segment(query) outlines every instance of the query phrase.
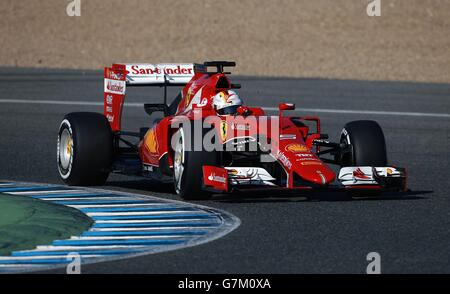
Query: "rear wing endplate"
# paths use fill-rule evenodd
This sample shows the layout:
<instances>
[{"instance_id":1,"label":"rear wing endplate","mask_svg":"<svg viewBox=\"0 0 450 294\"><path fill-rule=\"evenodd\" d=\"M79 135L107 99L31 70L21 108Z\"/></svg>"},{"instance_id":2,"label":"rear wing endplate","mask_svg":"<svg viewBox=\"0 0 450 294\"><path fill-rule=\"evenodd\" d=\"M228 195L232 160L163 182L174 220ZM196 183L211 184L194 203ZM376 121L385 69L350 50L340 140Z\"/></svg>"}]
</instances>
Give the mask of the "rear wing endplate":
<instances>
[{"instance_id":1,"label":"rear wing endplate","mask_svg":"<svg viewBox=\"0 0 450 294\"><path fill-rule=\"evenodd\" d=\"M118 132L121 128L121 118L124 100L127 86L164 86L164 105L166 105L167 99L167 86L184 86L190 81L195 74L196 69L196 65L188 63L178 64L167 64L113 64L112 67L106 67L104 70L104 115L108 120L113 132Z\"/></svg>"}]
</instances>

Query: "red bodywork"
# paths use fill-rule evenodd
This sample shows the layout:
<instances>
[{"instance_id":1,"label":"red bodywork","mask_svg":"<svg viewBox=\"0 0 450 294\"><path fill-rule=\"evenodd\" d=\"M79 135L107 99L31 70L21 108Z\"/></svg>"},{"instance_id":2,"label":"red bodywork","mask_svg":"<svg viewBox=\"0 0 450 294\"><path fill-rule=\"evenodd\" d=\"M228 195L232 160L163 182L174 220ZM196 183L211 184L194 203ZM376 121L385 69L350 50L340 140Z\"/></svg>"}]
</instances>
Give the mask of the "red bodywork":
<instances>
[{"instance_id":1,"label":"red bodywork","mask_svg":"<svg viewBox=\"0 0 450 294\"><path fill-rule=\"evenodd\" d=\"M242 136L256 138L260 135L264 135L270 141L276 144L278 148L272 148L269 154L281 165L286 174L286 188L311 188L311 186L327 186L335 180L336 175L329 167L322 162L316 154L318 150L313 145L313 140L320 138L320 119L316 117L292 117L283 115L283 109L291 109L284 104L280 106L280 112L278 116L267 116L261 107L244 107L246 116L231 117L235 120L222 116L218 116L212 106L212 97L220 91L230 89L232 85L228 77L223 73L217 73L195 72L190 80L182 89L181 98L175 115L165 117L149 130L138 146L139 150L139 156L143 166L160 167L164 164L171 168L173 164L173 153L170 142L173 134L176 130L171 127L175 121L182 119L196 120L212 116L216 119L213 123L223 142ZM120 64L115 64L110 68L105 68L104 114L109 120L113 132L119 132L121 128L121 114L125 96L126 78L128 73L126 65ZM247 128L245 120L250 117L269 122L273 120L279 120L279 141L271 137L270 123L265 124L266 128L256 127ZM204 167L204 173L226 174L224 167ZM228 191L228 187L218 182L204 180L209 186L218 190ZM303 186L295 186L294 177L300 177L307 184ZM313 121L317 127L313 131L301 121ZM201 118L197 117L201 109Z\"/></svg>"}]
</instances>

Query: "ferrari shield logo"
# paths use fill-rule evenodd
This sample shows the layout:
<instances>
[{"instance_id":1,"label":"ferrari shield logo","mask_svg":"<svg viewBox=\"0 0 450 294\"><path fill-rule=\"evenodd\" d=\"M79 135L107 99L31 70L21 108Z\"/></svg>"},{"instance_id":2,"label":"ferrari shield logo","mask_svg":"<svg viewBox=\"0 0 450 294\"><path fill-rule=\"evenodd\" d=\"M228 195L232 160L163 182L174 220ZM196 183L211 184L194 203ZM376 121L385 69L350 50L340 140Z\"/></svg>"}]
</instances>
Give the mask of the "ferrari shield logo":
<instances>
[{"instance_id":1,"label":"ferrari shield logo","mask_svg":"<svg viewBox=\"0 0 450 294\"><path fill-rule=\"evenodd\" d=\"M227 133L228 125L226 121L221 121L220 126L220 134L222 141L225 141L227 137Z\"/></svg>"},{"instance_id":2,"label":"ferrari shield logo","mask_svg":"<svg viewBox=\"0 0 450 294\"><path fill-rule=\"evenodd\" d=\"M191 100L193 92L192 88L189 88L187 92L187 94L185 100L185 107L189 107L188 106Z\"/></svg>"}]
</instances>

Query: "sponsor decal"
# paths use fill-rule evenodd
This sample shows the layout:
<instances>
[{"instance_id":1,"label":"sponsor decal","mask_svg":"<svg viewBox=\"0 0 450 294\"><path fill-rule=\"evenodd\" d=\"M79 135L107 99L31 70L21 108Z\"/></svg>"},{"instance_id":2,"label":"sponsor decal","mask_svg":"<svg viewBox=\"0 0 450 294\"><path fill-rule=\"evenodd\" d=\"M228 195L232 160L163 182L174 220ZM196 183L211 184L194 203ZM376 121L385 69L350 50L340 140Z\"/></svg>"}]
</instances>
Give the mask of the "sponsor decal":
<instances>
[{"instance_id":1,"label":"sponsor decal","mask_svg":"<svg viewBox=\"0 0 450 294\"><path fill-rule=\"evenodd\" d=\"M248 168L250 169L242 170L241 173L237 170L236 169L228 170L228 174L232 176L233 178L242 179L250 179L255 178L258 174L258 170L253 168Z\"/></svg>"},{"instance_id":2,"label":"sponsor decal","mask_svg":"<svg viewBox=\"0 0 450 294\"><path fill-rule=\"evenodd\" d=\"M313 165L321 165L321 162L316 160L312 160L310 161L304 161L299 164L306 166Z\"/></svg>"},{"instance_id":3,"label":"sponsor decal","mask_svg":"<svg viewBox=\"0 0 450 294\"><path fill-rule=\"evenodd\" d=\"M225 141L227 137L227 135L228 125L226 121L221 121L220 124L220 134L222 141Z\"/></svg>"},{"instance_id":4,"label":"sponsor decal","mask_svg":"<svg viewBox=\"0 0 450 294\"><path fill-rule=\"evenodd\" d=\"M191 65L183 66L179 65L167 66L163 68L153 66L149 65L132 65L130 69L131 74L136 75L159 75L163 74L168 75L193 75L193 69Z\"/></svg>"},{"instance_id":5,"label":"sponsor decal","mask_svg":"<svg viewBox=\"0 0 450 294\"><path fill-rule=\"evenodd\" d=\"M153 172L152 171L154 170L153 166L144 164L143 167L143 171Z\"/></svg>"},{"instance_id":6,"label":"sponsor decal","mask_svg":"<svg viewBox=\"0 0 450 294\"><path fill-rule=\"evenodd\" d=\"M111 95L107 95L106 100L106 102L108 105L112 105L113 101L113 96Z\"/></svg>"},{"instance_id":7,"label":"sponsor decal","mask_svg":"<svg viewBox=\"0 0 450 294\"><path fill-rule=\"evenodd\" d=\"M294 140L296 139L296 135L294 134L281 134L280 136L280 140Z\"/></svg>"},{"instance_id":8,"label":"sponsor decal","mask_svg":"<svg viewBox=\"0 0 450 294\"><path fill-rule=\"evenodd\" d=\"M321 164L319 160L312 154L308 153L298 153L294 155L297 157L296 161L299 162L303 162L300 164L305 165L317 165ZM309 163L304 163L304 162L308 162Z\"/></svg>"},{"instance_id":9,"label":"sponsor decal","mask_svg":"<svg viewBox=\"0 0 450 294\"><path fill-rule=\"evenodd\" d=\"M253 137L236 137L231 139L224 143L229 143L235 146L240 145L244 145L252 142L256 142L256 139Z\"/></svg>"},{"instance_id":10,"label":"sponsor decal","mask_svg":"<svg viewBox=\"0 0 450 294\"><path fill-rule=\"evenodd\" d=\"M106 117L111 124L114 120L113 107L113 95L109 94L107 94L105 100L106 103L105 108Z\"/></svg>"},{"instance_id":11,"label":"sponsor decal","mask_svg":"<svg viewBox=\"0 0 450 294\"><path fill-rule=\"evenodd\" d=\"M125 78L123 73L115 71L109 68L107 68L106 71L105 78L109 79L118 80L124 80Z\"/></svg>"},{"instance_id":12,"label":"sponsor decal","mask_svg":"<svg viewBox=\"0 0 450 294\"><path fill-rule=\"evenodd\" d=\"M316 171L319 176L321 177L322 183L323 184L327 183L326 182L326 179L324 175L323 175L321 171L317 170L319 171Z\"/></svg>"},{"instance_id":13,"label":"sponsor decal","mask_svg":"<svg viewBox=\"0 0 450 294\"><path fill-rule=\"evenodd\" d=\"M305 145L297 143L293 143L288 145L287 145L285 149L287 151L294 152L292 153L305 152L310 150Z\"/></svg>"},{"instance_id":14,"label":"sponsor decal","mask_svg":"<svg viewBox=\"0 0 450 294\"><path fill-rule=\"evenodd\" d=\"M356 179L371 179L371 177L367 175L359 168L357 170L353 171L353 177Z\"/></svg>"},{"instance_id":15,"label":"sponsor decal","mask_svg":"<svg viewBox=\"0 0 450 294\"><path fill-rule=\"evenodd\" d=\"M216 176L215 173L211 173L208 177L208 180L217 182L222 183L226 183L226 178L222 176Z\"/></svg>"},{"instance_id":16,"label":"sponsor decal","mask_svg":"<svg viewBox=\"0 0 450 294\"><path fill-rule=\"evenodd\" d=\"M203 107L207 105L208 104L208 100L207 98L203 98L199 104L197 104L197 107Z\"/></svg>"},{"instance_id":17,"label":"sponsor decal","mask_svg":"<svg viewBox=\"0 0 450 294\"><path fill-rule=\"evenodd\" d=\"M105 79L105 87L104 92L107 93L119 94L124 95L125 93L125 81L121 81L110 79Z\"/></svg>"},{"instance_id":18,"label":"sponsor decal","mask_svg":"<svg viewBox=\"0 0 450 294\"><path fill-rule=\"evenodd\" d=\"M351 144L350 139L350 137L346 129L344 128L341 133L341 137L342 135L346 137L347 142L345 143L350 144Z\"/></svg>"},{"instance_id":19,"label":"sponsor decal","mask_svg":"<svg viewBox=\"0 0 450 294\"><path fill-rule=\"evenodd\" d=\"M148 75L161 74L162 72L160 68L154 67L146 67L137 65L133 65L131 66L131 70L130 72L134 75Z\"/></svg>"},{"instance_id":20,"label":"sponsor decal","mask_svg":"<svg viewBox=\"0 0 450 294\"><path fill-rule=\"evenodd\" d=\"M234 130L242 131L246 131L250 130L250 125L248 124L241 124L235 123L231 125L231 129Z\"/></svg>"},{"instance_id":21,"label":"sponsor decal","mask_svg":"<svg viewBox=\"0 0 450 294\"><path fill-rule=\"evenodd\" d=\"M158 146L156 132L154 129L152 129L148 131L145 137L145 145L147 149L150 153L157 153L158 149Z\"/></svg>"},{"instance_id":22,"label":"sponsor decal","mask_svg":"<svg viewBox=\"0 0 450 294\"><path fill-rule=\"evenodd\" d=\"M290 161L283 152L278 151L277 155L277 159L286 167L289 169L293 168L292 167L292 163Z\"/></svg>"},{"instance_id":23,"label":"sponsor decal","mask_svg":"<svg viewBox=\"0 0 450 294\"><path fill-rule=\"evenodd\" d=\"M226 168L228 171L228 176L231 180L232 185L233 184L241 183L245 182L247 184L266 184L271 185L270 181L275 180L265 169L261 168L253 168L238 167L234 168Z\"/></svg>"}]
</instances>

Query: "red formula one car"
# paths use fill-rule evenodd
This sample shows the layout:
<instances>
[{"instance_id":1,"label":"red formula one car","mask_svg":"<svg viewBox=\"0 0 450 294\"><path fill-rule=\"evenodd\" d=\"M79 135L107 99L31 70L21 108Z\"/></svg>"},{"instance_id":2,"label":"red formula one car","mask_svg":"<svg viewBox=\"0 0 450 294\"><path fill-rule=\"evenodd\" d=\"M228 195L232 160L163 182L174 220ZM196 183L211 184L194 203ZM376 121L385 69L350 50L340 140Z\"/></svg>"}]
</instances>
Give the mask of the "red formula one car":
<instances>
[{"instance_id":1,"label":"red formula one car","mask_svg":"<svg viewBox=\"0 0 450 294\"><path fill-rule=\"evenodd\" d=\"M406 189L406 169L387 165L385 138L379 125L373 121L354 121L344 125L339 142L330 142L327 135L321 133L320 118L313 116L285 116L283 111L296 109L292 103L280 103L278 116L267 116L262 108L245 106L235 91L240 85L231 83L224 67L236 66L234 62L215 61L202 64L117 64L104 70L104 113L79 112L67 114L60 125L57 148L58 169L62 179L69 185L103 185L111 172L148 177L164 182L173 182L176 193L185 199L205 199L216 193L230 193L236 190L267 188L289 190L339 189L353 191L376 191L393 190L398 191ZM154 121L150 128L141 128L139 132L122 131L121 126L121 117L126 88L136 86L155 86L164 87L164 101L158 104L144 104L145 111L150 115L160 111L164 116ZM172 103L167 104L167 90L168 86L183 86L182 90ZM340 165L340 171L336 174L327 164ZM131 137L137 137L138 142L133 143Z\"/></svg>"}]
</instances>

